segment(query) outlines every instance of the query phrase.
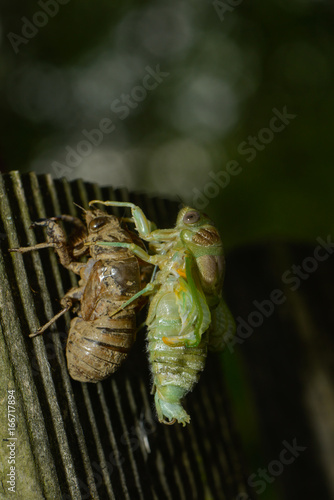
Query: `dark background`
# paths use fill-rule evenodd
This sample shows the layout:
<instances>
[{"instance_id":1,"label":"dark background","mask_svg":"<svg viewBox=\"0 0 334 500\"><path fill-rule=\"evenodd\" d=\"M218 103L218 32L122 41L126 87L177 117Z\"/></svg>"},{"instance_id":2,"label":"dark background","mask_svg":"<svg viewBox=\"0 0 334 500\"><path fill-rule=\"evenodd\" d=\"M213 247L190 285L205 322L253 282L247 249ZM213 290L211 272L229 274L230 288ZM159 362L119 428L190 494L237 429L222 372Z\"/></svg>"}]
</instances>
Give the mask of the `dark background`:
<instances>
[{"instance_id":1,"label":"dark background","mask_svg":"<svg viewBox=\"0 0 334 500\"><path fill-rule=\"evenodd\" d=\"M0 165L2 173L17 170L65 176L70 180L74 178L167 196L178 196L184 201L209 213L218 225L228 252L243 245L271 240L306 242L315 246L317 236L325 237L332 232L333 194L333 134L334 4L328 0L292 0L197 2L192 1L124 2L73 0L59 4L54 0L42 2L2 0L0 30L1 39L0 94L1 131L0 138ZM247 450L255 450L250 471L269 462L257 449L256 409L248 407L249 417L239 419ZM84 133L97 129L103 119L111 120L115 130L103 135L98 145L88 146L84 153L78 155L81 141L88 140ZM155 89L142 91L146 74L158 68L165 74ZM285 110L289 117L283 128L272 118ZM68 150L78 153L73 164L65 163ZM121 112L119 103L132 93L131 103ZM233 164L235 175L228 178L226 174ZM235 392L240 389L232 383L231 390ZM224 183L219 186L213 177ZM266 498L267 490L260 497Z\"/></svg>"}]
</instances>

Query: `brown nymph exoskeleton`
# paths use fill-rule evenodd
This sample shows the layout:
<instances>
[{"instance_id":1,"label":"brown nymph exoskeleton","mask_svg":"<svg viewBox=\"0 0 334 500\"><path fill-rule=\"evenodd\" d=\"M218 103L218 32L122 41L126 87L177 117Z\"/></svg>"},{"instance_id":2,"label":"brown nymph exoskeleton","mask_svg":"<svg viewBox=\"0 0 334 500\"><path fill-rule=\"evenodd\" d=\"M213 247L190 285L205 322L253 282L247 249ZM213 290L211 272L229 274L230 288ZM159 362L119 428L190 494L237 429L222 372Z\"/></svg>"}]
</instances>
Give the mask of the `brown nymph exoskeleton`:
<instances>
[{"instance_id":1,"label":"brown nymph exoskeleton","mask_svg":"<svg viewBox=\"0 0 334 500\"><path fill-rule=\"evenodd\" d=\"M61 300L62 309L51 320L30 336L42 334L47 328L76 304L79 306L77 316L72 319L66 345L66 355L69 374L72 378L81 382L97 382L106 378L117 370L126 357L135 339L136 331L136 313L143 305L144 298L136 299L124 309L119 309L122 304L138 293L149 281L152 268L141 262L128 249L120 247L103 247L93 244L98 241L131 243L136 237L124 226L119 218L97 209L85 210L85 225L77 218L65 215L37 221L33 225L45 226L47 234L47 241L30 247L23 247L9 250L22 253L52 246L58 255L60 262L64 267L81 276L78 286L70 289ZM75 229L73 236L68 238L58 220L70 222ZM78 259L88 253L88 260L84 263Z\"/></svg>"}]
</instances>

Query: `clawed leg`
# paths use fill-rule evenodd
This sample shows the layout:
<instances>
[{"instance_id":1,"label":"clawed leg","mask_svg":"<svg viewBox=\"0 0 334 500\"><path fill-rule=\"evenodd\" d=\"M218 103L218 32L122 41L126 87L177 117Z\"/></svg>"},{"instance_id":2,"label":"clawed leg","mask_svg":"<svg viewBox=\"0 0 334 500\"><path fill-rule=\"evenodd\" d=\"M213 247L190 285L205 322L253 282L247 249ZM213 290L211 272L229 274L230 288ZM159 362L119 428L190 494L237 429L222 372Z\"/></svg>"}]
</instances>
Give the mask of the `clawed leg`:
<instances>
[{"instance_id":1,"label":"clawed leg","mask_svg":"<svg viewBox=\"0 0 334 500\"><path fill-rule=\"evenodd\" d=\"M165 255L149 255L143 248L133 243L117 242L99 241L94 242L86 242L85 245L90 246L95 245L99 246L116 247L121 247L126 248L142 260L153 265L158 265L165 260Z\"/></svg>"},{"instance_id":2,"label":"clawed leg","mask_svg":"<svg viewBox=\"0 0 334 500\"><path fill-rule=\"evenodd\" d=\"M160 230L156 229L156 224L150 221L145 215L142 210L138 206L134 204L129 202L109 201L104 201L94 200L89 202L89 206L98 203L108 206L127 207L131 209L132 217L132 221L135 225L137 231L140 237L146 241L152 242L153 248L154 248L156 244L159 248L160 241L169 241L175 237L175 229L162 229Z\"/></svg>"},{"instance_id":3,"label":"clawed leg","mask_svg":"<svg viewBox=\"0 0 334 500\"><path fill-rule=\"evenodd\" d=\"M23 254L24 253L36 250L40 250L46 248L56 248L57 245L55 243L49 242L42 242L44 243L35 244L37 245L27 247L11 248L8 249L9 252L15 252Z\"/></svg>"},{"instance_id":4,"label":"clawed leg","mask_svg":"<svg viewBox=\"0 0 334 500\"><path fill-rule=\"evenodd\" d=\"M148 219L143 212L138 206L134 204L129 202L109 201L104 201L94 200L89 202L89 206L99 203L108 206L127 207L131 209L132 218L131 220L135 225L139 235L143 239L149 241L149 240L156 239L153 235L153 233L156 229L156 225ZM123 218L124 221L128 218Z\"/></svg>"},{"instance_id":5,"label":"clawed leg","mask_svg":"<svg viewBox=\"0 0 334 500\"><path fill-rule=\"evenodd\" d=\"M77 259L84 255L87 251L87 249L84 245L84 241L86 240L87 236L87 228L83 221L76 217L70 215L65 214L50 219L56 221L60 220L69 224L73 227L67 239L67 244L70 249L73 256ZM83 210L79 205L76 205Z\"/></svg>"},{"instance_id":6,"label":"clawed leg","mask_svg":"<svg viewBox=\"0 0 334 500\"><path fill-rule=\"evenodd\" d=\"M51 320L41 327L35 332L29 335L29 337L35 337L35 336L43 334L46 329L47 329L71 308L73 304L73 302L72 298L66 296L61 300L61 304L64 306L62 310L54 316Z\"/></svg>"},{"instance_id":7,"label":"clawed leg","mask_svg":"<svg viewBox=\"0 0 334 500\"><path fill-rule=\"evenodd\" d=\"M79 262L76 262L73 256L73 245L68 243L66 234L58 222L60 220L65 220L77 224L79 228L80 225L77 219L71 216L62 216L46 219L41 219L36 221L31 224L31 227L41 226L46 228L47 238L47 242L40 243L29 247L24 247L9 249L10 252L26 253L31 251L40 250L46 248L54 248L59 258L61 264L67 269L72 271L78 275L83 264ZM85 249L82 253L86 251Z\"/></svg>"},{"instance_id":8,"label":"clawed leg","mask_svg":"<svg viewBox=\"0 0 334 500\"><path fill-rule=\"evenodd\" d=\"M41 243L28 247L22 247L9 249L10 252L14 252L23 253L50 247L52 247L56 249L60 249L66 246L66 234L57 222L57 218L44 219L40 219L36 221L31 224L30 228L38 226L46 227L47 237L48 241Z\"/></svg>"}]
</instances>

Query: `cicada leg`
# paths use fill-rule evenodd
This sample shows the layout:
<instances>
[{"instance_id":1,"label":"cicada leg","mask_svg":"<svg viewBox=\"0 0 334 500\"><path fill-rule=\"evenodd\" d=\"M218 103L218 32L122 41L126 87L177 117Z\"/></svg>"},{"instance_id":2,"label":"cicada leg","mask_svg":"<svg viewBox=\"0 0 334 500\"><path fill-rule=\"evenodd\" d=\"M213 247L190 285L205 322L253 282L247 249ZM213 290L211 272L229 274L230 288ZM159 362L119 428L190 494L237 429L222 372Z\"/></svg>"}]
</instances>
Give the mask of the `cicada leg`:
<instances>
[{"instance_id":1,"label":"cicada leg","mask_svg":"<svg viewBox=\"0 0 334 500\"><path fill-rule=\"evenodd\" d=\"M154 265L158 265L165 260L165 256L161 255L149 255L144 249L133 243L117 242L98 241L94 242L86 242L85 245L92 245L105 246L120 247L127 248L138 257L144 261Z\"/></svg>"},{"instance_id":2,"label":"cicada leg","mask_svg":"<svg viewBox=\"0 0 334 500\"><path fill-rule=\"evenodd\" d=\"M126 207L131 209L132 217L139 235L144 239L148 237L152 231L156 226L150 221L146 217L143 212L139 207L134 204L129 202L109 201L104 201L94 200L89 202L90 206L94 204L99 203L108 206Z\"/></svg>"},{"instance_id":3,"label":"cicada leg","mask_svg":"<svg viewBox=\"0 0 334 500\"><path fill-rule=\"evenodd\" d=\"M35 332L30 334L29 337L33 338L34 337L43 334L46 329L47 329L62 316L67 312L70 310L73 305L73 300L70 298L65 296L61 301L62 305L64 305L63 309L58 313L48 322L41 327Z\"/></svg>"},{"instance_id":4,"label":"cicada leg","mask_svg":"<svg viewBox=\"0 0 334 500\"><path fill-rule=\"evenodd\" d=\"M65 214L49 219L57 221L60 220L70 224L73 227L69 236L67 240L67 246L72 249L73 258L77 259L84 255L87 250L83 243L87 237L87 230L86 226L81 219L70 215ZM77 206L86 212L83 208L78 205Z\"/></svg>"},{"instance_id":5,"label":"cicada leg","mask_svg":"<svg viewBox=\"0 0 334 500\"><path fill-rule=\"evenodd\" d=\"M22 247L15 249L9 249L10 252L26 253L31 251L40 250L46 248L54 248L56 253L57 253L61 264L66 268L78 274L80 270L80 265L78 269L77 262L73 262L73 257L68 244L66 234L58 222L60 218L66 216L60 216L47 219L41 219L36 221L31 224L31 227L37 226L41 226L46 228L47 237L48 241L28 247Z\"/></svg>"},{"instance_id":6,"label":"cicada leg","mask_svg":"<svg viewBox=\"0 0 334 500\"><path fill-rule=\"evenodd\" d=\"M37 250L40 250L46 248L56 248L57 245L54 243L48 242L44 242L32 246L26 247L13 248L9 248L8 251L11 252L21 253L21 254Z\"/></svg>"},{"instance_id":7,"label":"cicada leg","mask_svg":"<svg viewBox=\"0 0 334 500\"><path fill-rule=\"evenodd\" d=\"M108 201L104 201L94 200L89 202L89 205L100 203L109 206L126 207L131 209L132 216L132 220L134 223L138 232L139 236L146 241L153 242L153 245L159 245L158 241L167 241L175 236L178 232L173 229L164 229L160 230L156 229L156 225L148 219L140 208L136 205L132 203L128 202Z\"/></svg>"},{"instance_id":8,"label":"cicada leg","mask_svg":"<svg viewBox=\"0 0 334 500\"><path fill-rule=\"evenodd\" d=\"M82 296L84 292L84 287L79 286L77 287L72 287L64 296L61 300L60 303L63 307L53 318L35 332L29 335L29 337L34 337L43 334L46 329L47 329L62 316L71 309L74 303L81 300ZM80 264L83 265L85 264Z\"/></svg>"},{"instance_id":9,"label":"cicada leg","mask_svg":"<svg viewBox=\"0 0 334 500\"><path fill-rule=\"evenodd\" d=\"M129 304L138 299L140 296L144 295L148 295L152 293L156 286L152 283L150 283L140 291L134 295L120 306L117 310L113 311L108 317L112 317L122 310L126 308Z\"/></svg>"}]
</instances>

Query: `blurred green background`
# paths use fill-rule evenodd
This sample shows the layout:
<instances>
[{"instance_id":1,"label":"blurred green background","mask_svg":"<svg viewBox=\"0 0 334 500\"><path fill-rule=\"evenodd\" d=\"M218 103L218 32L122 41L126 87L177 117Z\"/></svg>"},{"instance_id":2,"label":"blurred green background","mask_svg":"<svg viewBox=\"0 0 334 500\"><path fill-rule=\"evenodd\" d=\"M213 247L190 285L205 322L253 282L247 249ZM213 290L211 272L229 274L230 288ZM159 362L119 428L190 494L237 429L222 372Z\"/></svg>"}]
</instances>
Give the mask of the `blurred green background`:
<instances>
[{"instance_id":1,"label":"blurred green background","mask_svg":"<svg viewBox=\"0 0 334 500\"><path fill-rule=\"evenodd\" d=\"M316 237L330 234L334 225L328 215L334 211L333 189L334 171L332 165L334 106L333 72L334 68L334 4L329 0L260 0L252 1L232 0L207 2L181 1L135 1L113 2L105 0L48 0L18 2L1 0L1 39L0 92L1 131L0 165L2 173L15 169L75 178L167 196L177 196L186 202L209 213L218 225L228 250L243 244L277 238L315 243ZM235 381L235 391L244 391L244 382ZM251 417L246 426L249 432Z\"/></svg>"},{"instance_id":2,"label":"blurred green background","mask_svg":"<svg viewBox=\"0 0 334 500\"><path fill-rule=\"evenodd\" d=\"M210 194L206 211L219 222L227 247L272 236L311 240L332 228L328 214L333 212L332 138L334 97L333 78L334 58L333 3L325 0L293 0L196 2L192 1L122 2L75 0L48 0L18 2L3 0L1 4L1 81L0 85L1 133L1 170L35 171L107 184L169 195L177 195L193 205L197 198L197 189ZM226 163L233 160L240 164L241 173L231 177L229 184L215 190L209 173L226 171ZM100 144L90 146L79 144L86 138L83 132L98 128L102 119L112 120L114 131L104 134ZM289 115L297 115L280 131L268 132L274 108L282 113L285 107ZM154 79L145 80L148 66L165 74L155 88L143 89L143 80L153 87ZM66 163L67 147L80 153L71 164ZM252 153L246 153L249 141L257 140Z\"/></svg>"}]
</instances>

